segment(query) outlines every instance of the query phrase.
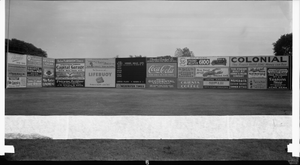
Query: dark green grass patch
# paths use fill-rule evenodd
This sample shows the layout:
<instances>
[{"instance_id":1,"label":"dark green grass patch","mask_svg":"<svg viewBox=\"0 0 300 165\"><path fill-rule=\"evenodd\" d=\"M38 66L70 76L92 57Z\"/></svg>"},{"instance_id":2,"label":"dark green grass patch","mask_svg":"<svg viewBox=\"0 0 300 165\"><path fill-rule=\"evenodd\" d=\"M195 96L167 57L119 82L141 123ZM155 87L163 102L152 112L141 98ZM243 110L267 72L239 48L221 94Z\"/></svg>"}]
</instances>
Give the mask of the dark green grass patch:
<instances>
[{"instance_id":1,"label":"dark green grass patch","mask_svg":"<svg viewBox=\"0 0 300 165\"><path fill-rule=\"evenodd\" d=\"M6 115L292 115L292 102L291 104L292 91L281 90L277 91L273 90L224 90L220 89L192 90L177 90L133 89L99 88L39 88L35 89L6 89L5 94L5 111Z\"/></svg>"},{"instance_id":2,"label":"dark green grass patch","mask_svg":"<svg viewBox=\"0 0 300 165\"><path fill-rule=\"evenodd\" d=\"M246 140L40 140L5 140L6 145L14 145L15 149L15 154L8 154L6 157L10 160L151 160L175 160L179 161L181 160L192 161L196 160L203 161L218 160L216 161L227 160L277 160L296 161L285 149L287 144L291 143L291 140L256 140L252 139Z\"/></svg>"}]
</instances>

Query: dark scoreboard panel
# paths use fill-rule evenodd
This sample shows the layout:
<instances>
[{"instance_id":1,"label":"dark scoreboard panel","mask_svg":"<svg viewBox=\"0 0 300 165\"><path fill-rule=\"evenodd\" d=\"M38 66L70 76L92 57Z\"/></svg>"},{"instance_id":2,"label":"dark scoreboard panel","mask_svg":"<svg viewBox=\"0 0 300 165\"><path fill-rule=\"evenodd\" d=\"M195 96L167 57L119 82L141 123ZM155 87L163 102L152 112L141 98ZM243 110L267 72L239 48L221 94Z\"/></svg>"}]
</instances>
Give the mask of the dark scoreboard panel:
<instances>
[{"instance_id":1,"label":"dark scoreboard panel","mask_svg":"<svg viewBox=\"0 0 300 165\"><path fill-rule=\"evenodd\" d=\"M145 84L146 82L146 58L116 58L116 83L119 84Z\"/></svg>"}]
</instances>

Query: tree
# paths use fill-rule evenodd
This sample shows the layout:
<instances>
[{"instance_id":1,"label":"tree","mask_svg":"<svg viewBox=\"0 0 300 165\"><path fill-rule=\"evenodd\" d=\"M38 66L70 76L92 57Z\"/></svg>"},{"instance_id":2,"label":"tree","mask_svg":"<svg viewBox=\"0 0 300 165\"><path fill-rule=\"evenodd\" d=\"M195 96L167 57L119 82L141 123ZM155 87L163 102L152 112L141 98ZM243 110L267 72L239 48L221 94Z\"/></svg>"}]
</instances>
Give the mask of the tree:
<instances>
[{"instance_id":1,"label":"tree","mask_svg":"<svg viewBox=\"0 0 300 165\"><path fill-rule=\"evenodd\" d=\"M14 39L8 40L10 39L5 39L5 49L6 53L7 51L12 53L25 54L37 56L43 57L47 57L47 55L46 51L45 51L40 48L35 47L33 44L29 43L16 39L12 38ZM8 45L8 51L7 48L7 43Z\"/></svg>"},{"instance_id":2,"label":"tree","mask_svg":"<svg viewBox=\"0 0 300 165\"><path fill-rule=\"evenodd\" d=\"M186 47L182 49L178 48L176 50L174 56L177 57L194 57L194 53L193 52L189 50L190 49Z\"/></svg>"},{"instance_id":3,"label":"tree","mask_svg":"<svg viewBox=\"0 0 300 165\"><path fill-rule=\"evenodd\" d=\"M292 33L283 35L274 43L273 44L274 48L273 46L274 55L276 56L283 55L292 55Z\"/></svg>"}]
</instances>

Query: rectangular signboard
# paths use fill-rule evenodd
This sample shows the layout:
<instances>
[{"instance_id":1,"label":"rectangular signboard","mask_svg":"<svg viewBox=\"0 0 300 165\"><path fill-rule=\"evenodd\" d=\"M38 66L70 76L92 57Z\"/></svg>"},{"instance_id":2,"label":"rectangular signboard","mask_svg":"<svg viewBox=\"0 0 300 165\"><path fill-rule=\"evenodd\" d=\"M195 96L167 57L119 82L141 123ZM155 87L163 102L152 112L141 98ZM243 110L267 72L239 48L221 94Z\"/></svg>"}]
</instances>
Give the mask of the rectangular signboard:
<instances>
[{"instance_id":1,"label":"rectangular signboard","mask_svg":"<svg viewBox=\"0 0 300 165\"><path fill-rule=\"evenodd\" d=\"M228 68L195 68L195 77L207 78L211 78L209 77L215 78L219 77L220 78L225 77L229 77Z\"/></svg>"},{"instance_id":2,"label":"rectangular signboard","mask_svg":"<svg viewBox=\"0 0 300 165\"><path fill-rule=\"evenodd\" d=\"M85 64L86 68L102 68L115 69L115 58L100 58L98 59L88 58L86 59L85 60Z\"/></svg>"},{"instance_id":3,"label":"rectangular signboard","mask_svg":"<svg viewBox=\"0 0 300 165\"><path fill-rule=\"evenodd\" d=\"M248 70L248 78L266 78L267 76L267 72L266 67L249 67Z\"/></svg>"},{"instance_id":4,"label":"rectangular signboard","mask_svg":"<svg viewBox=\"0 0 300 165\"><path fill-rule=\"evenodd\" d=\"M248 79L248 88L251 89L267 89L267 83L266 79Z\"/></svg>"},{"instance_id":5,"label":"rectangular signboard","mask_svg":"<svg viewBox=\"0 0 300 165\"><path fill-rule=\"evenodd\" d=\"M178 57L178 67L228 67L229 65L229 57L225 57L219 56L221 57Z\"/></svg>"},{"instance_id":6,"label":"rectangular signboard","mask_svg":"<svg viewBox=\"0 0 300 165\"><path fill-rule=\"evenodd\" d=\"M247 78L248 76L248 68L246 67L232 67L228 70L230 70L230 78Z\"/></svg>"},{"instance_id":7,"label":"rectangular signboard","mask_svg":"<svg viewBox=\"0 0 300 165\"><path fill-rule=\"evenodd\" d=\"M85 82L85 87L115 87L115 69L97 68L88 68L86 69Z\"/></svg>"},{"instance_id":8,"label":"rectangular signboard","mask_svg":"<svg viewBox=\"0 0 300 165\"><path fill-rule=\"evenodd\" d=\"M146 82L146 58L116 58L116 83L119 84L145 84Z\"/></svg>"},{"instance_id":9,"label":"rectangular signboard","mask_svg":"<svg viewBox=\"0 0 300 165\"><path fill-rule=\"evenodd\" d=\"M27 55L27 66L33 66L42 67L42 57L37 56Z\"/></svg>"},{"instance_id":10,"label":"rectangular signboard","mask_svg":"<svg viewBox=\"0 0 300 165\"><path fill-rule=\"evenodd\" d=\"M58 87L84 87L84 80L55 80L55 86Z\"/></svg>"},{"instance_id":11,"label":"rectangular signboard","mask_svg":"<svg viewBox=\"0 0 300 165\"><path fill-rule=\"evenodd\" d=\"M43 68L43 78L54 78L54 68Z\"/></svg>"},{"instance_id":12,"label":"rectangular signboard","mask_svg":"<svg viewBox=\"0 0 300 165\"><path fill-rule=\"evenodd\" d=\"M229 78L205 78L203 81L203 88L229 88L230 83L229 82Z\"/></svg>"},{"instance_id":13,"label":"rectangular signboard","mask_svg":"<svg viewBox=\"0 0 300 165\"><path fill-rule=\"evenodd\" d=\"M27 65L27 55L16 54L12 53L7 53L7 62L8 64L23 65Z\"/></svg>"},{"instance_id":14,"label":"rectangular signboard","mask_svg":"<svg viewBox=\"0 0 300 165\"><path fill-rule=\"evenodd\" d=\"M85 63L85 59L56 59L55 62L58 63Z\"/></svg>"},{"instance_id":15,"label":"rectangular signboard","mask_svg":"<svg viewBox=\"0 0 300 165\"><path fill-rule=\"evenodd\" d=\"M194 78L195 76L195 68L193 67L178 67L178 78Z\"/></svg>"},{"instance_id":16,"label":"rectangular signboard","mask_svg":"<svg viewBox=\"0 0 300 165\"><path fill-rule=\"evenodd\" d=\"M240 79L234 78L236 79L230 79L230 88L233 89L248 89L248 80L246 79Z\"/></svg>"},{"instance_id":17,"label":"rectangular signboard","mask_svg":"<svg viewBox=\"0 0 300 165\"><path fill-rule=\"evenodd\" d=\"M84 80L85 78L85 72L81 72L71 71L69 72L56 72L56 80Z\"/></svg>"},{"instance_id":18,"label":"rectangular signboard","mask_svg":"<svg viewBox=\"0 0 300 165\"><path fill-rule=\"evenodd\" d=\"M26 77L7 77L7 88L22 88L26 87Z\"/></svg>"},{"instance_id":19,"label":"rectangular signboard","mask_svg":"<svg viewBox=\"0 0 300 165\"><path fill-rule=\"evenodd\" d=\"M42 67L32 66L27 66L27 77L42 77L42 72L43 74Z\"/></svg>"},{"instance_id":20,"label":"rectangular signboard","mask_svg":"<svg viewBox=\"0 0 300 165\"><path fill-rule=\"evenodd\" d=\"M55 79L53 78L43 78L42 81L42 86L45 87L55 87Z\"/></svg>"},{"instance_id":21,"label":"rectangular signboard","mask_svg":"<svg viewBox=\"0 0 300 165\"><path fill-rule=\"evenodd\" d=\"M154 57L152 58L147 58L147 63L177 63L177 57Z\"/></svg>"},{"instance_id":22,"label":"rectangular signboard","mask_svg":"<svg viewBox=\"0 0 300 165\"><path fill-rule=\"evenodd\" d=\"M43 67L51 68L55 68L55 59L47 58L43 58Z\"/></svg>"},{"instance_id":23,"label":"rectangular signboard","mask_svg":"<svg viewBox=\"0 0 300 165\"><path fill-rule=\"evenodd\" d=\"M42 87L42 78L40 77L27 77L27 88L34 87Z\"/></svg>"},{"instance_id":24,"label":"rectangular signboard","mask_svg":"<svg viewBox=\"0 0 300 165\"><path fill-rule=\"evenodd\" d=\"M55 67L56 75L56 80L83 80L85 79L85 59L56 59L55 61L56 63L55 62L56 69ZM66 84L68 85L59 85L62 86L71 86L72 83L68 83L71 81L65 81L67 82ZM73 81L75 82L77 81ZM80 86L79 84L78 86Z\"/></svg>"},{"instance_id":25,"label":"rectangular signboard","mask_svg":"<svg viewBox=\"0 0 300 165\"><path fill-rule=\"evenodd\" d=\"M203 88L203 79L201 78L179 78L177 84L177 88L181 88L185 89L189 88L194 89L199 89Z\"/></svg>"},{"instance_id":26,"label":"rectangular signboard","mask_svg":"<svg viewBox=\"0 0 300 165\"><path fill-rule=\"evenodd\" d=\"M288 68L268 68L268 74L267 83L268 89L288 89L289 87L289 73Z\"/></svg>"},{"instance_id":27,"label":"rectangular signboard","mask_svg":"<svg viewBox=\"0 0 300 165\"><path fill-rule=\"evenodd\" d=\"M23 65L7 64L7 71L8 77L26 77L27 75L27 67L24 65Z\"/></svg>"},{"instance_id":28,"label":"rectangular signboard","mask_svg":"<svg viewBox=\"0 0 300 165\"><path fill-rule=\"evenodd\" d=\"M119 88L145 88L146 85L144 84L116 84L116 87Z\"/></svg>"},{"instance_id":29,"label":"rectangular signboard","mask_svg":"<svg viewBox=\"0 0 300 165\"><path fill-rule=\"evenodd\" d=\"M176 63L147 63L147 77L177 77L177 68Z\"/></svg>"},{"instance_id":30,"label":"rectangular signboard","mask_svg":"<svg viewBox=\"0 0 300 165\"><path fill-rule=\"evenodd\" d=\"M238 67L257 66L262 66L271 67L269 66L276 67L288 67L289 61L289 57L287 56L240 56L236 57L230 57L230 66L234 67Z\"/></svg>"},{"instance_id":31,"label":"rectangular signboard","mask_svg":"<svg viewBox=\"0 0 300 165\"><path fill-rule=\"evenodd\" d=\"M68 72L72 71L79 72L84 72L85 70L85 64L83 63L57 63L56 66L56 72Z\"/></svg>"},{"instance_id":32,"label":"rectangular signboard","mask_svg":"<svg viewBox=\"0 0 300 165\"><path fill-rule=\"evenodd\" d=\"M177 86L177 79L175 78L147 78L146 81L146 88L176 88Z\"/></svg>"}]
</instances>

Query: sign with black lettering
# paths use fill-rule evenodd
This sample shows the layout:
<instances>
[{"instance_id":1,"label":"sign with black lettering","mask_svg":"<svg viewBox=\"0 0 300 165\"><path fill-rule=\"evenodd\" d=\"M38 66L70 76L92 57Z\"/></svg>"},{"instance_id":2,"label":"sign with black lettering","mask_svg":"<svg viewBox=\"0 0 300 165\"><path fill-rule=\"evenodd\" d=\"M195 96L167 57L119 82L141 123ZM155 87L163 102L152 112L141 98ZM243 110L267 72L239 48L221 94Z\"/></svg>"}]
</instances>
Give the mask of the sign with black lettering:
<instances>
[{"instance_id":1,"label":"sign with black lettering","mask_svg":"<svg viewBox=\"0 0 300 165\"><path fill-rule=\"evenodd\" d=\"M268 73L267 83L268 89L288 89L289 87L289 76L288 69L286 68L281 68L283 69L277 68L268 68L267 74Z\"/></svg>"}]
</instances>

